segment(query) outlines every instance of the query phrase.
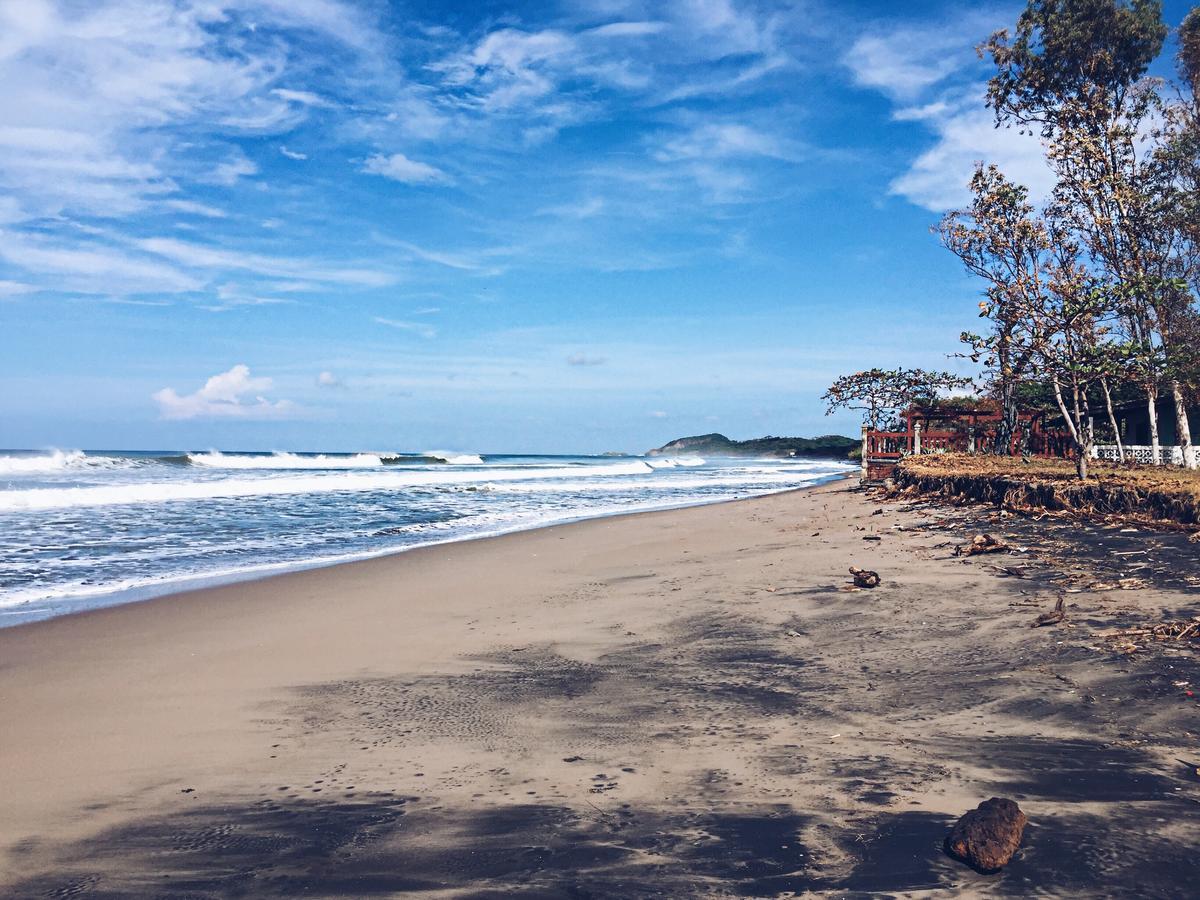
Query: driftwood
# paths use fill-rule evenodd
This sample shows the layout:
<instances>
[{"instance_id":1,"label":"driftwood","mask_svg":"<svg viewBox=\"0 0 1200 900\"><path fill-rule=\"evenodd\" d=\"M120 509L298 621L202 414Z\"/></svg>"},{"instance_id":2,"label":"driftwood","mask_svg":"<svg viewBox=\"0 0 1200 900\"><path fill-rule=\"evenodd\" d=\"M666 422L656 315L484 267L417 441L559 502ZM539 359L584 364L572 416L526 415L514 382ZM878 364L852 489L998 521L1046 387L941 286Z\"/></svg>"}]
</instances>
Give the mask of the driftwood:
<instances>
[{"instance_id":1,"label":"driftwood","mask_svg":"<svg viewBox=\"0 0 1200 900\"><path fill-rule=\"evenodd\" d=\"M970 556L989 553L1009 552L1011 548L1005 543L988 534L977 534L969 544L956 547L955 556Z\"/></svg>"},{"instance_id":2,"label":"driftwood","mask_svg":"<svg viewBox=\"0 0 1200 900\"><path fill-rule=\"evenodd\" d=\"M1031 627L1039 627L1057 624L1065 619L1064 603L1065 597L1060 594L1053 611L1039 615L1031 624Z\"/></svg>"},{"instance_id":3,"label":"driftwood","mask_svg":"<svg viewBox=\"0 0 1200 900\"><path fill-rule=\"evenodd\" d=\"M1099 636L1107 640L1114 640L1120 638L1138 638L1156 641L1177 641L1200 640L1200 618L1195 619L1172 621L1137 628L1112 630L1100 633Z\"/></svg>"},{"instance_id":4,"label":"driftwood","mask_svg":"<svg viewBox=\"0 0 1200 900\"><path fill-rule=\"evenodd\" d=\"M877 572L857 568L852 566L848 569L853 578L855 585L862 588L873 588L879 586L881 579Z\"/></svg>"}]
</instances>

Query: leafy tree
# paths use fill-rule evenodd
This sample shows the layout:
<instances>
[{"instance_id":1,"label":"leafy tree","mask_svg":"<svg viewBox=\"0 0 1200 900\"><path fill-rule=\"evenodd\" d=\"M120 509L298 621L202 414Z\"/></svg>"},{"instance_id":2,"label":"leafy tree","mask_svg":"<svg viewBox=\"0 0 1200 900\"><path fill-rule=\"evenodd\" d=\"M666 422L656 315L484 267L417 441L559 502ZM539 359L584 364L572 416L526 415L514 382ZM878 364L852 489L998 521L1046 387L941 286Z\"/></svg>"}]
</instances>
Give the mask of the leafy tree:
<instances>
[{"instance_id":1,"label":"leafy tree","mask_svg":"<svg viewBox=\"0 0 1200 900\"><path fill-rule=\"evenodd\" d=\"M991 327L986 334L963 332L960 338L970 347L969 358L983 364L1000 401L1002 414L994 449L997 454L1009 454L1018 418L1016 387L1027 374L1033 358L1033 336L1021 332L1037 322L1020 313L1041 293L1043 260L1050 249L1049 237L1043 225L1035 218L1024 187L1008 181L996 166L979 164L970 183L973 200L969 208L950 212L943 218L937 229L944 245L963 261L967 270L985 280L985 300L979 304L980 317L989 320Z\"/></svg>"},{"instance_id":2,"label":"leafy tree","mask_svg":"<svg viewBox=\"0 0 1200 900\"><path fill-rule=\"evenodd\" d=\"M826 415L843 408L862 412L864 424L874 430L880 430L894 422L900 411L916 403L932 401L941 391L958 389L970 385L972 380L947 372L931 371L918 368L888 370L874 368L870 370L839 377L821 397L827 404Z\"/></svg>"},{"instance_id":3,"label":"leafy tree","mask_svg":"<svg viewBox=\"0 0 1200 900\"><path fill-rule=\"evenodd\" d=\"M1057 179L1052 202L1066 233L1077 239L1097 270L1099 284L1120 307L1129 359L1141 371L1156 457L1159 449L1156 406L1160 383L1168 383L1176 402L1179 435L1189 466L1195 466L1181 378L1183 348L1176 328L1192 305L1191 294L1178 286L1189 277L1188 221L1176 214L1179 151L1164 155L1156 150L1167 142L1157 123L1166 118L1168 129L1178 130L1165 115L1158 82L1143 76L1161 50L1168 31L1161 18L1161 4L1152 0L1031 0L1019 19L1014 37L999 31L985 45L998 69L989 83L988 101L1000 123L1040 133Z\"/></svg>"}]
</instances>

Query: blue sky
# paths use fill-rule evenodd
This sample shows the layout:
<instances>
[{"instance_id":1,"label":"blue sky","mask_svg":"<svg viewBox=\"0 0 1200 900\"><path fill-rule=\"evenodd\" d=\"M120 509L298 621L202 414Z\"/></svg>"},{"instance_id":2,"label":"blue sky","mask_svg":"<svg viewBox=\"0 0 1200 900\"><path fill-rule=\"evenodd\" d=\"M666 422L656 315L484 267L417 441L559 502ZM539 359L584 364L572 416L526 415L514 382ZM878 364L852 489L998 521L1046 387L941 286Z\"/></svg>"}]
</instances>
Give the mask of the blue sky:
<instances>
[{"instance_id":1,"label":"blue sky","mask_svg":"<svg viewBox=\"0 0 1200 900\"><path fill-rule=\"evenodd\" d=\"M943 210L961 202L974 160L992 160L1040 193L1048 184L1037 143L993 128L980 96L987 73L972 47L1015 19L1019 5L597 0L562 3L413 3L342 0L0 0L0 319L0 447L460 450L574 452L644 449L683 434L719 431L731 435L855 433L852 416L825 417L818 396L836 375L872 365L953 366L958 332L973 325L976 289L928 230ZM1182 19L1187 3L1166 3L1168 21Z\"/></svg>"}]
</instances>

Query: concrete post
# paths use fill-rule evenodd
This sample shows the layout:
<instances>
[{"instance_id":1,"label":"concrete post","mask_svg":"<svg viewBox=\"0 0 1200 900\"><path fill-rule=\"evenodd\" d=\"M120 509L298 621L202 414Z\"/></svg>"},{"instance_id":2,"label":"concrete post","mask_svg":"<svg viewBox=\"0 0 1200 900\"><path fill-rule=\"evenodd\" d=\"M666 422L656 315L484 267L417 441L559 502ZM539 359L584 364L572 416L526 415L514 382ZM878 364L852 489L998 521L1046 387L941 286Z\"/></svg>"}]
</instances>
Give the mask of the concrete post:
<instances>
[{"instance_id":1,"label":"concrete post","mask_svg":"<svg viewBox=\"0 0 1200 900\"><path fill-rule=\"evenodd\" d=\"M862 426L861 473L861 480L865 483L868 479L868 426L864 423Z\"/></svg>"},{"instance_id":2,"label":"concrete post","mask_svg":"<svg viewBox=\"0 0 1200 900\"><path fill-rule=\"evenodd\" d=\"M915 422L913 426L913 444L912 451L913 455L920 455L922 451L921 448L921 443L922 421L918 419Z\"/></svg>"}]
</instances>

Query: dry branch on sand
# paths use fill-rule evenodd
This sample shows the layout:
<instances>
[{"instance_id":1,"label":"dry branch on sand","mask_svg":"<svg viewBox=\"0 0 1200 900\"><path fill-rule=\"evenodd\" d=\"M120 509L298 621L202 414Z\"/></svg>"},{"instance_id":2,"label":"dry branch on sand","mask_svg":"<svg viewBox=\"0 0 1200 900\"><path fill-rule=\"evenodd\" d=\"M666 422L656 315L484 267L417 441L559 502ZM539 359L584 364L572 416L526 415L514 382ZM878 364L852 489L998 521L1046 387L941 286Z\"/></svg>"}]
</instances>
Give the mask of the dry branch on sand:
<instances>
[{"instance_id":1,"label":"dry branch on sand","mask_svg":"<svg viewBox=\"0 0 1200 900\"><path fill-rule=\"evenodd\" d=\"M955 551L955 556L969 556L981 554L1007 552L1011 550L1010 546L989 534L977 534L969 544L956 546Z\"/></svg>"},{"instance_id":2,"label":"dry branch on sand","mask_svg":"<svg viewBox=\"0 0 1200 900\"><path fill-rule=\"evenodd\" d=\"M1200 616L1189 620L1175 620L1141 627L1111 630L1099 633L1099 637L1111 641L1122 641L1125 648L1137 649L1138 645L1145 642L1200 641Z\"/></svg>"},{"instance_id":3,"label":"dry branch on sand","mask_svg":"<svg viewBox=\"0 0 1200 900\"><path fill-rule=\"evenodd\" d=\"M1064 601L1064 597L1060 595L1053 610L1049 612L1041 614L1031 623L1031 627L1039 627L1051 625L1061 622L1065 619Z\"/></svg>"}]
</instances>

